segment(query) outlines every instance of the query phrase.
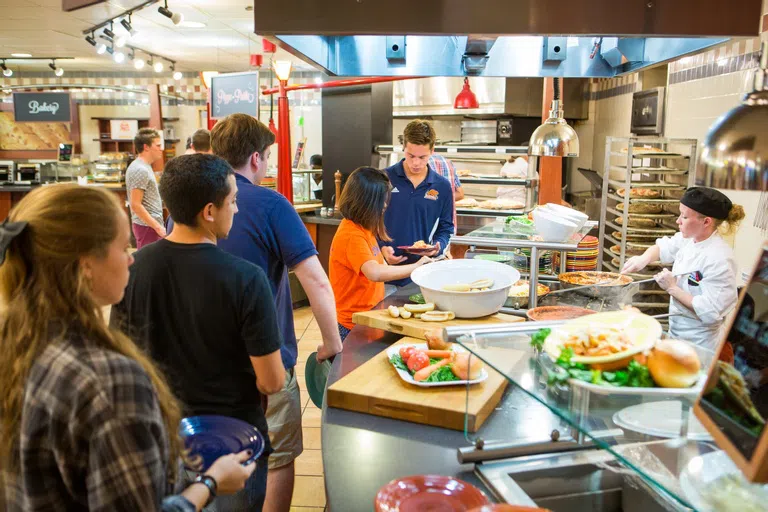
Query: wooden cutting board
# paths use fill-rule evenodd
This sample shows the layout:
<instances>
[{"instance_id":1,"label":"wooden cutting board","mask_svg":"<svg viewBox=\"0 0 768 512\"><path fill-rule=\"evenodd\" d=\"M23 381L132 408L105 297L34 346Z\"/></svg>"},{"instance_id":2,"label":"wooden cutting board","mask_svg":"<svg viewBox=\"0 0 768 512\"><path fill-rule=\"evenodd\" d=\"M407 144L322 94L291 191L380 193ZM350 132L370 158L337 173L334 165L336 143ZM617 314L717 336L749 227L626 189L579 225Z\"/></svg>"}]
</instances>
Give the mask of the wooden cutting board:
<instances>
[{"instance_id":1,"label":"wooden cutting board","mask_svg":"<svg viewBox=\"0 0 768 512\"><path fill-rule=\"evenodd\" d=\"M471 386L468 405L466 386L461 385L426 388L412 385L402 380L389 361L385 350L327 388L327 406L385 417L457 430L464 430L465 412L469 416L467 425L469 432L476 432L489 416L499 402L508 382L506 378L493 369L485 366L489 376L485 381ZM494 361L504 362L502 368L510 368L526 354L523 350L501 349L483 349L484 353L492 355ZM405 337L393 345L423 344L423 340Z\"/></svg>"},{"instance_id":2,"label":"wooden cutting board","mask_svg":"<svg viewBox=\"0 0 768 512\"><path fill-rule=\"evenodd\" d=\"M489 325L493 324L523 322L525 318L499 313L486 317L471 319L458 319L442 322L426 322L415 318L407 319L391 317L386 309L361 312L353 314L353 323L421 339L425 339L425 332L442 329L443 327L454 326Z\"/></svg>"}]
</instances>

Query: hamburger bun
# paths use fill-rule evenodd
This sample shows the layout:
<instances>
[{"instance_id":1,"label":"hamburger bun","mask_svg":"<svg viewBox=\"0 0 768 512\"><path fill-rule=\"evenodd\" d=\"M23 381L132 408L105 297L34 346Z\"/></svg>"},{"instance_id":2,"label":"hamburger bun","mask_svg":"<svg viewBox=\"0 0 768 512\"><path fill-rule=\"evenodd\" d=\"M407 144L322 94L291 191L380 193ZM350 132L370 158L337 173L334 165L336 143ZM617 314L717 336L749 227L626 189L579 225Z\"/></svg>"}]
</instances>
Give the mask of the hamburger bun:
<instances>
[{"instance_id":1,"label":"hamburger bun","mask_svg":"<svg viewBox=\"0 0 768 512\"><path fill-rule=\"evenodd\" d=\"M686 342L672 339L659 340L648 355L647 363L651 376L658 386L666 388L689 388L698 382L701 364L694 348Z\"/></svg>"}]
</instances>

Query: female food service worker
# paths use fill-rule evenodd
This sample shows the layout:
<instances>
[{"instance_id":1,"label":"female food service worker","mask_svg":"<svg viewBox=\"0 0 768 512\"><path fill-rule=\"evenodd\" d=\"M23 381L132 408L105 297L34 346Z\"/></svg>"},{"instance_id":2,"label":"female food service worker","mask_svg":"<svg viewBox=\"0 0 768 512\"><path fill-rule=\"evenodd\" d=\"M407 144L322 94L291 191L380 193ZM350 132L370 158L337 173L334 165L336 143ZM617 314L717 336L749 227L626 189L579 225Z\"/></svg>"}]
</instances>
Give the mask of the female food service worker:
<instances>
[{"instance_id":1,"label":"female food service worker","mask_svg":"<svg viewBox=\"0 0 768 512\"><path fill-rule=\"evenodd\" d=\"M676 222L681 230L672 237L663 237L641 255L630 258L622 269L622 273L638 272L652 262L674 263L671 272L667 269L655 275L656 283L670 294L670 309L669 330L672 337L690 341L713 350L719 343L725 317L737 301L736 267L731 247L721 238L721 233L727 235L734 232L745 215L742 206L733 204L723 193L711 188L697 187L687 190L680 202L680 214ZM674 277L687 272L691 274Z\"/></svg>"}]
</instances>

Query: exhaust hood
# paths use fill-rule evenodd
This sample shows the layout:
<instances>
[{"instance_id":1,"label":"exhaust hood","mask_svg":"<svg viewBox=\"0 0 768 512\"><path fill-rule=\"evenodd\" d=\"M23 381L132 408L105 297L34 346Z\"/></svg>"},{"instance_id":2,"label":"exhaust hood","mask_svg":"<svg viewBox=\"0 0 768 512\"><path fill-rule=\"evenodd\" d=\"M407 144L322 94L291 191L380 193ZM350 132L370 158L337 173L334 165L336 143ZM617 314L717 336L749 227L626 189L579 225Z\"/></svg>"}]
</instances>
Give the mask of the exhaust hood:
<instances>
[{"instance_id":1,"label":"exhaust hood","mask_svg":"<svg viewBox=\"0 0 768 512\"><path fill-rule=\"evenodd\" d=\"M336 76L371 76L612 77L629 73L722 43L733 37L753 37L758 35L762 0L610 0L474 0L470 3L451 0L391 0L384 2L377 0L283 0L279 2L260 2L255 9L255 31L319 69Z\"/></svg>"}]
</instances>

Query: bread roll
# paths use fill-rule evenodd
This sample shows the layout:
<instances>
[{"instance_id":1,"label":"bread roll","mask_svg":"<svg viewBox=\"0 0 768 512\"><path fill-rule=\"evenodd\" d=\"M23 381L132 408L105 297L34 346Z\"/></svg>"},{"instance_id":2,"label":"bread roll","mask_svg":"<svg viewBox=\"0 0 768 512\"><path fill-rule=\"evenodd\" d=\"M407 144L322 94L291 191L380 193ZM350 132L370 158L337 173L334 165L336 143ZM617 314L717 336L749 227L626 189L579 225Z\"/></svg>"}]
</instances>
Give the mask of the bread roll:
<instances>
[{"instance_id":1,"label":"bread roll","mask_svg":"<svg viewBox=\"0 0 768 512\"><path fill-rule=\"evenodd\" d=\"M668 339L657 342L647 359L647 364L652 378L660 387L669 388L688 388L692 386L698 381L701 364L694 348L690 344L678 340Z\"/></svg>"}]
</instances>

